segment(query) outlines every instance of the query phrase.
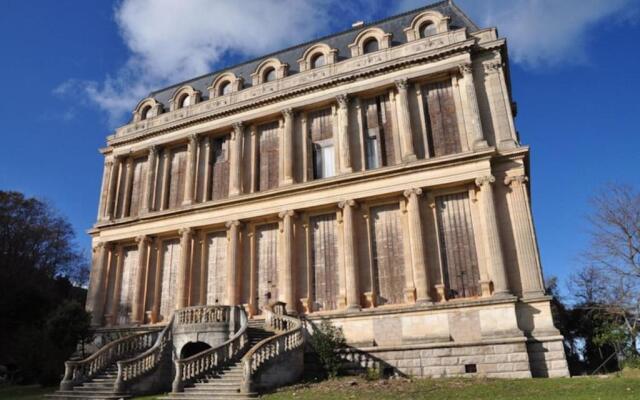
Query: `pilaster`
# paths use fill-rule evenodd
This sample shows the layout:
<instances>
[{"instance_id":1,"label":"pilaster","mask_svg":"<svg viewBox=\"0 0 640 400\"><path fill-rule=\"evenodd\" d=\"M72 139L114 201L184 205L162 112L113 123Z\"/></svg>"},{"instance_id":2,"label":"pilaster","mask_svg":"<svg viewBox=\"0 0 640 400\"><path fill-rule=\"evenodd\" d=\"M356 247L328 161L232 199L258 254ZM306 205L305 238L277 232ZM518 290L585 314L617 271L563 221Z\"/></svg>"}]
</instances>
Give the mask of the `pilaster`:
<instances>
[{"instance_id":1,"label":"pilaster","mask_svg":"<svg viewBox=\"0 0 640 400\"><path fill-rule=\"evenodd\" d=\"M408 92L408 83L407 79L400 79L395 81L398 92L396 99L398 124L399 131L401 139L401 143L402 161L414 161L417 159L414 148L413 137L409 107Z\"/></svg>"},{"instance_id":2,"label":"pilaster","mask_svg":"<svg viewBox=\"0 0 640 400\"><path fill-rule=\"evenodd\" d=\"M348 109L349 105L349 98L345 93L336 97L338 105L337 112L337 127L339 151L340 168L340 172L344 174L353 172L351 160L349 137L349 113Z\"/></svg>"},{"instance_id":3,"label":"pilaster","mask_svg":"<svg viewBox=\"0 0 640 400\"><path fill-rule=\"evenodd\" d=\"M153 209L153 188L155 180L155 176L157 160L158 150L157 146L152 146L149 150L147 158L147 170L146 179L144 185L143 197L142 202L142 208L141 213L145 214L146 213Z\"/></svg>"},{"instance_id":4,"label":"pilaster","mask_svg":"<svg viewBox=\"0 0 640 400\"><path fill-rule=\"evenodd\" d=\"M461 86L463 89L463 93L466 99L463 103L464 104L463 111L465 118L465 126L470 139L471 148L474 150L489 147L483 133L482 128L473 75L473 67L471 63L459 65L459 69L463 78L463 82Z\"/></svg>"},{"instance_id":5,"label":"pilaster","mask_svg":"<svg viewBox=\"0 0 640 400\"><path fill-rule=\"evenodd\" d=\"M136 238L138 255L137 275L137 282L135 282L135 288L131 306L132 312L132 317L131 324L140 324L144 322L143 298L145 290L145 280L147 263L148 259L147 255L148 251L148 245L150 241L149 237L143 235Z\"/></svg>"},{"instance_id":6,"label":"pilaster","mask_svg":"<svg viewBox=\"0 0 640 400\"><path fill-rule=\"evenodd\" d=\"M239 122L233 124L233 130L231 134L231 144L230 165L229 188L229 196L238 196L241 192L242 162L241 161L242 143L244 135L244 125Z\"/></svg>"},{"instance_id":7,"label":"pilaster","mask_svg":"<svg viewBox=\"0 0 640 400\"><path fill-rule=\"evenodd\" d=\"M409 235L413 269L413 274L416 290L416 302L420 304L427 304L431 303L431 298L429 294L429 276L425 259L425 254L423 233L419 202L419 197L422 193L422 189L418 188L414 188L403 191L407 201L407 209L409 225Z\"/></svg>"},{"instance_id":8,"label":"pilaster","mask_svg":"<svg viewBox=\"0 0 640 400\"><path fill-rule=\"evenodd\" d=\"M191 242L193 234L193 228L182 228L179 232L180 237L181 253L180 261L178 271L177 284L176 293L177 291L176 302L176 309L187 307L188 303L187 276L191 257Z\"/></svg>"},{"instance_id":9,"label":"pilaster","mask_svg":"<svg viewBox=\"0 0 640 400\"><path fill-rule=\"evenodd\" d=\"M191 134L189 138L187 150L187 167L185 175L185 180L184 197L182 205L189 205L193 204L194 192L194 184L196 172L196 164L198 148L198 136L195 134Z\"/></svg>"},{"instance_id":10,"label":"pilaster","mask_svg":"<svg viewBox=\"0 0 640 400\"><path fill-rule=\"evenodd\" d=\"M297 309L296 310L297 303L295 299L295 290L293 268L293 249L294 243L293 220L295 213L293 210L289 210L279 213L279 217L282 221L283 250L282 263L282 277L280 281L283 287L282 294L282 299L286 304L287 313L296 313Z\"/></svg>"},{"instance_id":11,"label":"pilaster","mask_svg":"<svg viewBox=\"0 0 640 400\"><path fill-rule=\"evenodd\" d=\"M228 305L233 306L238 305L238 265L240 249L239 246L239 229L241 224L238 220L226 222L226 226L228 231L228 241L227 258L228 262L227 285L227 291Z\"/></svg>"},{"instance_id":12,"label":"pilaster","mask_svg":"<svg viewBox=\"0 0 640 400\"><path fill-rule=\"evenodd\" d=\"M357 205L354 200L347 200L339 203L338 205L342 210L343 214L342 223L343 233L344 257L346 284L346 290L347 310L361 310L360 301L359 283L357 250L355 241L354 216L354 209Z\"/></svg>"},{"instance_id":13,"label":"pilaster","mask_svg":"<svg viewBox=\"0 0 640 400\"><path fill-rule=\"evenodd\" d=\"M293 184L293 146L294 124L294 112L290 107L282 111L284 119L283 136L283 153L282 151L283 179L280 186Z\"/></svg>"}]
</instances>

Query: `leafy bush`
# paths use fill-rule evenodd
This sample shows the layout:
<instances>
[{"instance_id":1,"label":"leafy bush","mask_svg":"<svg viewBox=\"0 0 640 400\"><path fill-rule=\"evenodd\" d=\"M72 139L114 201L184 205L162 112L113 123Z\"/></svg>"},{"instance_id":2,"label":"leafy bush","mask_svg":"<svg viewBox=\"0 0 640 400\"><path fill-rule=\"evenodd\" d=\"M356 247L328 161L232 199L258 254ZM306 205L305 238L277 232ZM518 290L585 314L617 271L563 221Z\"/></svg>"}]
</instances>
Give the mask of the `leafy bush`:
<instances>
[{"instance_id":1,"label":"leafy bush","mask_svg":"<svg viewBox=\"0 0 640 400\"><path fill-rule=\"evenodd\" d=\"M325 320L321 322L318 326L315 326L310 341L311 346L318 355L321 364L328 376L332 378L337 376L341 364L341 360L337 350L343 349L346 343L341 328L334 327L331 323Z\"/></svg>"}]
</instances>

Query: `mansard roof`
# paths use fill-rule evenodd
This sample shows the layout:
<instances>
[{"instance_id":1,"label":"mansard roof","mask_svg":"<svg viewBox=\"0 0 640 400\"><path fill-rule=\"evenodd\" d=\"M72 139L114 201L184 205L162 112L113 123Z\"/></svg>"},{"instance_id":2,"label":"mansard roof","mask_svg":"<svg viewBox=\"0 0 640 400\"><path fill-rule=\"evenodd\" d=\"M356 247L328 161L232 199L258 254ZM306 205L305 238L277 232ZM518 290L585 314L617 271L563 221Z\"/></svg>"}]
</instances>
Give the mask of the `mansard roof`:
<instances>
[{"instance_id":1,"label":"mansard roof","mask_svg":"<svg viewBox=\"0 0 640 400\"><path fill-rule=\"evenodd\" d=\"M462 10L454 4L452 0L445 0L394 16L352 28L345 31L314 39L307 42L232 66L191 79L151 93L148 97L153 98L167 107L177 87L188 85L202 94L202 100L210 98L208 89L218 74L230 72L243 80L243 88L248 88L252 86L251 76L262 62L270 58L278 59L282 63L288 65L287 75L291 76L300 72L298 61L309 47L319 42L326 44L330 47L338 50L337 62L342 61L351 57L349 46L360 32L373 27L379 28L392 35L391 46L407 43L407 38L403 30L411 25L412 20L420 13L430 10L436 11L449 18L450 29L465 28L470 32L477 32L480 28L468 18Z\"/></svg>"}]
</instances>

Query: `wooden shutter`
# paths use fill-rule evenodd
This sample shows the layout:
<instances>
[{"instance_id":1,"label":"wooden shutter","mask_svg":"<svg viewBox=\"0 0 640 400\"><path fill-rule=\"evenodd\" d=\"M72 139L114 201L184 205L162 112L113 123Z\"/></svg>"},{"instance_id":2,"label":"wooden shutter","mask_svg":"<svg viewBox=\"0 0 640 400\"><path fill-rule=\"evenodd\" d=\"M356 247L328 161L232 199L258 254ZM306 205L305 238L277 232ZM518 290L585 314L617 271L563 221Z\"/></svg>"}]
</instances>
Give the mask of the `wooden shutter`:
<instances>
[{"instance_id":1,"label":"wooden shutter","mask_svg":"<svg viewBox=\"0 0 640 400\"><path fill-rule=\"evenodd\" d=\"M259 190L262 191L277 187L279 182L279 143L278 122L263 125L258 127L260 141L259 146L260 150L259 155Z\"/></svg>"},{"instance_id":2,"label":"wooden shutter","mask_svg":"<svg viewBox=\"0 0 640 400\"><path fill-rule=\"evenodd\" d=\"M367 168L374 168L384 165L392 165L396 163L394 147L394 136L389 97L388 95L383 95L368 99L363 100L362 104L365 114L365 143L371 143L364 147L368 153L366 156L367 161ZM377 158L377 163L370 161ZM373 154L374 150L377 153Z\"/></svg>"},{"instance_id":3,"label":"wooden shutter","mask_svg":"<svg viewBox=\"0 0 640 400\"><path fill-rule=\"evenodd\" d=\"M130 321L131 314L137 280L138 262L138 253L136 245L123 249L123 261L122 278L120 292L119 302L118 325L127 325Z\"/></svg>"},{"instance_id":4,"label":"wooden shutter","mask_svg":"<svg viewBox=\"0 0 640 400\"><path fill-rule=\"evenodd\" d=\"M371 223L372 256L374 277L374 283L376 291L378 304L398 304L404 302L404 288L405 284L404 263L403 234L400 218L399 205L392 204L382 206L372 207L370 211Z\"/></svg>"},{"instance_id":5,"label":"wooden shutter","mask_svg":"<svg viewBox=\"0 0 640 400\"><path fill-rule=\"evenodd\" d=\"M212 199L216 200L226 198L228 197L229 185L229 135L222 137L213 139L212 144L212 161L213 165L212 172L212 182L211 186L212 190Z\"/></svg>"},{"instance_id":6,"label":"wooden shutter","mask_svg":"<svg viewBox=\"0 0 640 400\"><path fill-rule=\"evenodd\" d=\"M317 142L333 138L332 112L330 107L325 109L319 110L308 113L308 122L310 135L312 142Z\"/></svg>"},{"instance_id":7,"label":"wooden shutter","mask_svg":"<svg viewBox=\"0 0 640 400\"><path fill-rule=\"evenodd\" d=\"M278 286L277 273L278 223L263 225L256 227L256 250L257 274L258 290L257 294L260 310L265 304L265 294L270 293L272 301L277 299L277 284Z\"/></svg>"},{"instance_id":8,"label":"wooden shutter","mask_svg":"<svg viewBox=\"0 0 640 400\"><path fill-rule=\"evenodd\" d=\"M428 132L428 139L432 158L450 154L460 153L461 149L460 134L458 128L457 117L452 86L450 81L444 81L428 84L423 86L422 91L424 105L426 112L425 118L427 118L426 124Z\"/></svg>"},{"instance_id":9,"label":"wooden shutter","mask_svg":"<svg viewBox=\"0 0 640 400\"><path fill-rule=\"evenodd\" d=\"M333 142L333 117L331 108L328 108L308 113L309 136L312 144L313 153L314 178L319 178L331 176L335 175L335 162L334 158L330 152L334 152Z\"/></svg>"},{"instance_id":10,"label":"wooden shutter","mask_svg":"<svg viewBox=\"0 0 640 400\"><path fill-rule=\"evenodd\" d=\"M207 236L207 272L207 304L211 305L220 304L225 304L226 296L227 266L226 263L227 245L226 232L216 232Z\"/></svg>"},{"instance_id":11,"label":"wooden shutter","mask_svg":"<svg viewBox=\"0 0 640 400\"><path fill-rule=\"evenodd\" d=\"M310 218L311 238L311 272L313 281L312 288L313 292L312 297L314 301L314 310L333 310L337 308L337 297L339 288L337 254L337 243L336 220L335 214L328 214L326 215L315 216Z\"/></svg>"},{"instance_id":12,"label":"wooden shutter","mask_svg":"<svg viewBox=\"0 0 640 400\"><path fill-rule=\"evenodd\" d=\"M468 193L464 192L445 196L436 197L440 247L445 284L448 291L448 296L454 298L476 296L480 294L479 282L480 278L477 259Z\"/></svg>"},{"instance_id":13,"label":"wooden shutter","mask_svg":"<svg viewBox=\"0 0 640 400\"><path fill-rule=\"evenodd\" d=\"M163 241L163 253L161 279L162 279L160 308L161 320L168 321L175 309L176 301L177 277L181 253L180 239Z\"/></svg>"},{"instance_id":14,"label":"wooden shutter","mask_svg":"<svg viewBox=\"0 0 640 400\"><path fill-rule=\"evenodd\" d=\"M184 197L185 177L187 165L187 151L186 146L173 150L172 155L170 170L169 199L169 208L179 207L182 203Z\"/></svg>"},{"instance_id":15,"label":"wooden shutter","mask_svg":"<svg viewBox=\"0 0 640 400\"><path fill-rule=\"evenodd\" d=\"M140 158L134 161L131 196L129 216L135 216L139 215L140 210L146 199L143 198L144 194L144 188L146 180L147 168L147 160L144 158Z\"/></svg>"}]
</instances>

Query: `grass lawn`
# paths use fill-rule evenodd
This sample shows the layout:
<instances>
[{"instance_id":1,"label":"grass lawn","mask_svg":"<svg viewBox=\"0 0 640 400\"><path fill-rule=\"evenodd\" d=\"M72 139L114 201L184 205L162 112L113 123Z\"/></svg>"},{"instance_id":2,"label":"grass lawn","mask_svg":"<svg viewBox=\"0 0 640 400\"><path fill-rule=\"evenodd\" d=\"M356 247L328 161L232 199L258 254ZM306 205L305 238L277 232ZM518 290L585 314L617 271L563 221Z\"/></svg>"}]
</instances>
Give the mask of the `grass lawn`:
<instances>
[{"instance_id":1,"label":"grass lawn","mask_svg":"<svg viewBox=\"0 0 640 400\"><path fill-rule=\"evenodd\" d=\"M46 387L44 388L38 385L28 385L26 386L0 386L0 400L41 400L45 394L53 393L58 387Z\"/></svg>"}]
</instances>

